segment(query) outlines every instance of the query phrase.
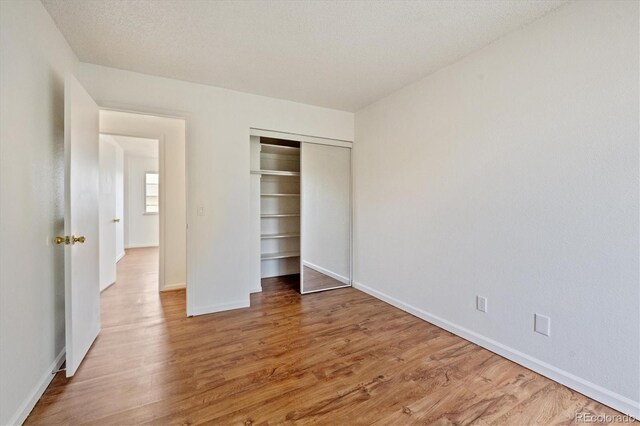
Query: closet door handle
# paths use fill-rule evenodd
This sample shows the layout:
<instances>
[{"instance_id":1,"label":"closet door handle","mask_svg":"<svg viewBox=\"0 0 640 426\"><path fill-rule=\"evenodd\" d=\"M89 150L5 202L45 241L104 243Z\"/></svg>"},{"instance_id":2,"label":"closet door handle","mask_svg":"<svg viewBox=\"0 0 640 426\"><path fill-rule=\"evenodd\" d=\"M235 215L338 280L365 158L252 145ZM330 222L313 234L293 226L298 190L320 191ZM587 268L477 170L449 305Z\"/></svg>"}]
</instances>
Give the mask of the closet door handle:
<instances>
[{"instance_id":1,"label":"closet door handle","mask_svg":"<svg viewBox=\"0 0 640 426\"><path fill-rule=\"evenodd\" d=\"M119 223L120 222L120 218L117 218L113 219L114 224L115 223Z\"/></svg>"}]
</instances>

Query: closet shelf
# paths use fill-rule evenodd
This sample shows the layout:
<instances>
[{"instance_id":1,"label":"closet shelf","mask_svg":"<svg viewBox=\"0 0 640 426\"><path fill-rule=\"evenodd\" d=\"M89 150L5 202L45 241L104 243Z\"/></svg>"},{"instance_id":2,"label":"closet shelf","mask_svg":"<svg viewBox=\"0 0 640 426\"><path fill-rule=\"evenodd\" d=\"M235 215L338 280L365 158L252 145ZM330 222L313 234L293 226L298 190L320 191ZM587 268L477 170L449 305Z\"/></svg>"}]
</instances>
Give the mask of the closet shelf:
<instances>
[{"instance_id":1,"label":"closet shelf","mask_svg":"<svg viewBox=\"0 0 640 426\"><path fill-rule=\"evenodd\" d=\"M300 194L282 193L262 193L261 196L264 197L300 197Z\"/></svg>"},{"instance_id":2,"label":"closet shelf","mask_svg":"<svg viewBox=\"0 0 640 426\"><path fill-rule=\"evenodd\" d=\"M261 218L269 218L288 217L299 217L300 215L300 213L280 213L276 214L260 214Z\"/></svg>"},{"instance_id":3,"label":"closet shelf","mask_svg":"<svg viewBox=\"0 0 640 426\"><path fill-rule=\"evenodd\" d=\"M261 152L264 153L280 154L289 155L299 155L301 149L298 147L279 145L261 143Z\"/></svg>"},{"instance_id":4,"label":"closet shelf","mask_svg":"<svg viewBox=\"0 0 640 426\"><path fill-rule=\"evenodd\" d=\"M269 253L261 254L261 260L281 259L284 258L299 257L301 252L297 251L289 251L287 252L283 252Z\"/></svg>"},{"instance_id":5,"label":"closet shelf","mask_svg":"<svg viewBox=\"0 0 640 426\"><path fill-rule=\"evenodd\" d=\"M251 173L252 174L268 175L275 176L300 176L300 172L287 171L271 170L252 170Z\"/></svg>"},{"instance_id":6,"label":"closet shelf","mask_svg":"<svg viewBox=\"0 0 640 426\"><path fill-rule=\"evenodd\" d=\"M277 233L273 234L265 234L261 235L261 239L273 239L286 238L299 237L301 233Z\"/></svg>"}]
</instances>

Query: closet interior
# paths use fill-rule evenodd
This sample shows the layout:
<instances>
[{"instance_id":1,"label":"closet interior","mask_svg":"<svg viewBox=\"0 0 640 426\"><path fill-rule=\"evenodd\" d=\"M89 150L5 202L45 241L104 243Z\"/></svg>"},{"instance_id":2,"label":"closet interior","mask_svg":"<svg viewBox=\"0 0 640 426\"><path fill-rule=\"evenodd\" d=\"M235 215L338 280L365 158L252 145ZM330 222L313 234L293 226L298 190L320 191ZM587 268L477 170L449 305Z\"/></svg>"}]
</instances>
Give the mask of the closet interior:
<instances>
[{"instance_id":1,"label":"closet interior","mask_svg":"<svg viewBox=\"0 0 640 426\"><path fill-rule=\"evenodd\" d=\"M252 129L250 141L251 163L252 282L252 292L262 292L262 279L289 275L286 281L293 285L297 284L301 294L351 286L351 143L347 142L299 135L286 134Z\"/></svg>"},{"instance_id":2,"label":"closet interior","mask_svg":"<svg viewBox=\"0 0 640 426\"><path fill-rule=\"evenodd\" d=\"M269 138L260 138L259 148L260 200L260 240L261 278L265 278L300 273L300 217L301 213L300 200L300 143L296 142Z\"/></svg>"}]
</instances>

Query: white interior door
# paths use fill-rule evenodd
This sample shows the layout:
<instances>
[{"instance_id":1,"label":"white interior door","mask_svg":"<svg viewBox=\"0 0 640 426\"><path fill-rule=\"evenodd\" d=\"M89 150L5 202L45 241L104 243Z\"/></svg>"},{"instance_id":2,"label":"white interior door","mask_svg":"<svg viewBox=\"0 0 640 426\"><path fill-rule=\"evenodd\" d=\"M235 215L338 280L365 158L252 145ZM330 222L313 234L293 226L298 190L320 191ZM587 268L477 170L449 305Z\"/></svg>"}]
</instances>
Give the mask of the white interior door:
<instances>
[{"instance_id":1,"label":"white interior door","mask_svg":"<svg viewBox=\"0 0 640 426\"><path fill-rule=\"evenodd\" d=\"M124 170L124 155L123 150L120 146L116 146L116 176L115 180L116 202L116 217L117 221L115 225L116 229L115 247L116 253L116 262L122 258L125 254L124 247Z\"/></svg>"},{"instance_id":2,"label":"white interior door","mask_svg":"<svg viewBox=\"0 0 640 426\"><path fill-rule=\"evenodd\" d=\"M118 221L116 209L116 169L117 163L115 142L111 141L109 136L101 135L99 145L99 220L100 290L103 290L116 281L116 236Z\"/></svg>"},{"instance_id":3,"label":"white interior door","mask_svg":"<svg viewBox=\"0 0 640 426\"><path fill-rule=\"evenodd\" d=\"M98 106L86 91L72 75L68 74L65 79L65 231L70 243L65 246L65 321L66 343L66 377L73 376L100 331L99 245L99 198L98 194L99 180L99 119Z\"/></svg>"}]
</instances>

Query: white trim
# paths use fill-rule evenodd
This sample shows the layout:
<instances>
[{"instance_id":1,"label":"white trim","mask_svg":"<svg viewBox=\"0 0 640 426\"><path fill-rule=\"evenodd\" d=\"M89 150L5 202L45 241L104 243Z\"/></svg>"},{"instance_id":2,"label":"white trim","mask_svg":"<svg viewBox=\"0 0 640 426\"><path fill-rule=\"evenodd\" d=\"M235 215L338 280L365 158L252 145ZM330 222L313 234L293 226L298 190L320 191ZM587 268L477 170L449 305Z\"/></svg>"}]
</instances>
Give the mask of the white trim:
<instances>
[{"instance_id":1,"label":"white trim","mask_svg":"<svg viewBox=\"0 0 640 426\"><path fill-rule=\"evenodd\" d=\"M188 312L188 316L193 316L209 314L236 309L250 307L250 303L249 299L245 300L215 305L200 307L195 307Z\"/></svg>"},{"instance_id":2,"label":"white trim","mask_svg":"<svg viewBox=\"0 0 640 426\"><path fill-rule=\"evenodd\" d=\"M163 287L160 291L162 292L167 291L171 291L175 290L184 289L186 288L186 283L173 283L175 284L170 284Z\"/></svg>"},{"instance_id":3,"label":"white trim","mask_svg":"<svg viewBox=\"0 0 640 426\"><path fill-rule=\"evenodd\" d=\"M165 133L160 135L158 146L158 170L160 197L158 201L159 229L159 271L158 290L165 288L166 270L166 228L167 224L166 207L166 190L167 184L166 173L166 152ZM186 119L185 122L184 144L185 154L185 183L188 171L186 167ZM185 269L187 260L186 257L186 230L185 233ZM187 200L185 194L185 209ZM187 218L185 213L185 227ZM185 271L185 281L186 279L186 269ZM186 195L186 186L185 193Z\"/></svg>"},{"instance_id":4,"label":"white trim","mask_svg":"<svg viewBox=\"0 0 640 426\"><path fill-rule=\"evenodd\" d=\"M307 290L300 294L305 295L306 295L314 293L323 292L330 290L341 289L349 288L351 286L345 285L341 285L339 286L338 286L323 288L312 290Z\"/></svg>"},{"instance_id":5,"label":"white trim","mask_svg":"<svg viewBox=\"0 0 640 426\"><path fill-rule=\"evenodd\" d=\"M129 249L146 248L158 248L161 246L157 245L130 245L125 248L125 249Z\"/></svg>"},{"instance_id":6,"label":"white trim","mask_svg":"<svg viewBox=\"0 0 640 426\"><path fill-rule=\"evenodd\" d=\"M53 372L58 370L64 362L66 353L64 347L52 363L42 375L39 381L29 394L29 395L10 419L7 425L19 425L23 424L55 376Z\"/></svg>"},{"instance_id":7,"label":"white trim","mask_svg":"<svg viewBox=\"0 0 640 426\"><path fill-rule=\"evenodd\" d=\"M326 269L311 263L307 261L302 261L303 265L323 274L326 275L347 285L351 285L349 278L345 277Z\"/></svg>"},{"instance_id":8,"label":"white trim","mask_svg":"<svg viewBox=\"0 0 640 426\"><path fill-rule=\"evenodd\" d=\"M304 283L304 273L303 260L305 256L304 244L306 237L303 232L306 224L306 215L302 213L306 212L305 203L304 188L306 176L301 172L304 170L304 162L306 146L305 144L300 143L300 169L301 175L299 184L300 202L299 200L300 215L299 230L301 235L299 243L300 251L300 263L299 267L300 277L300 283L299 288L301 294L305 294Z\"/></svg>"},{"instance_id":9,"label":"white trim","mask_svg":"<svg viewBox=\"0 0 640 426\"><path fill-rule=\"evenodd\" d=\"M106 290L112 286L117 282L115 281L111 283L107 285L107 286L100 290L100 293L104 292Z\"/></svg>"},{"instance_id":10,"label":"white trim","mask_svg":"<svg viewBox=\"0 0 640 426\"><path fill-rule=\"evenodd\" d=\"M258 287L260 288L256 288L250 289L250 294L257 293L261 293L262 291L262 287Z\"/></svg>"},{"instance_id":11,"label":"white trim","mask_svg":"<svg viewBox=\"0 0 640 426\"><path fill-rule=\"evenodd\" d=\"M101 110L120 112L140 115L155 116L163 118L178 119L186 120L191 117L190 113L186 111L172 110L160 109L146 106L142 107L130 104L117 102L99 102L96 100Z\"/></svg>"},{"instance_id":12,"label":"white trim","mask_svg":"<svg viewBox=\"0 0 640 426\"><path fill-rule=\"evenodd\" d=\"M116 263L118 262L125 256L126 252L124 249L123 252L119 254L116 258Z\"/></svg>"},{"instance_id":13,"label":"white trim","mask_svg":"<svg viewBox=\"0 0 640 426\"><path fill-rule=\"evenodd\" d=\"M336 140L332 139L301 135L301 143L308 143L324 145L344 147L345 148L351 149L354 143L347 141Z\"/></svg>"},{"instance_id":14,"label":"white trim","mask_svg":"<svg viewBox=\"0 0 640 426\"><path fill-rule=\"evenodd\" d=\"M501 343L422 310L376 290L354 281L353 287L430 323L472 342L546 377L630 416L640 419L640 401L635 401L572 374Z\"/></svg>"},{"instance_id":15,"label":"white trim","mask_svg":"<svg viewBox=\"0 0 640 426\"><path fill-rule=\"evenodd\" d=\"M352 141L343 140L305 135L287 132L282 132L264 129L254 128L250 128L250 136L266 137L301 142L344 147L348 148L352 148Z\"/></svg>"}]
</instances>

